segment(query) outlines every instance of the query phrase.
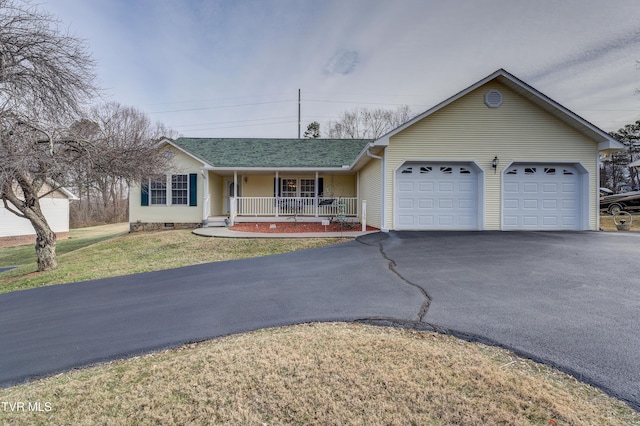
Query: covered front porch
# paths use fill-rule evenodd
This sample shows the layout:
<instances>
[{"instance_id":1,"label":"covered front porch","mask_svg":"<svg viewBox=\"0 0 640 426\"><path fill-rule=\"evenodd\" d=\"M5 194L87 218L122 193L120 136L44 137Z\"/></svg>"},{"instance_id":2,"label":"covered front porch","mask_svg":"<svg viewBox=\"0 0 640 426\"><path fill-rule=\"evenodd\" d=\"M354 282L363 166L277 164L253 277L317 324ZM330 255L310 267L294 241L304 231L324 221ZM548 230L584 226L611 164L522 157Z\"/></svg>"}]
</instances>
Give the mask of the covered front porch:
<instances>
[{"instance_id":1,"label":"covered front porch","mask_svg":"<svg viewBox=\"0 0 640 426\"><path fill-rule=\"evenodd\" d=\"M308 222L327 220L336 221L359 221L362 215L362 208L358 200L358 174L346 170L338 172L334 171L320 170L311 173L307 170L276 170L271 173L252 170L208 170L206 175L203 223L206 226L215 226L232 225L238 222L281 222L293 219Z\"/></svg>"}]
</instances>

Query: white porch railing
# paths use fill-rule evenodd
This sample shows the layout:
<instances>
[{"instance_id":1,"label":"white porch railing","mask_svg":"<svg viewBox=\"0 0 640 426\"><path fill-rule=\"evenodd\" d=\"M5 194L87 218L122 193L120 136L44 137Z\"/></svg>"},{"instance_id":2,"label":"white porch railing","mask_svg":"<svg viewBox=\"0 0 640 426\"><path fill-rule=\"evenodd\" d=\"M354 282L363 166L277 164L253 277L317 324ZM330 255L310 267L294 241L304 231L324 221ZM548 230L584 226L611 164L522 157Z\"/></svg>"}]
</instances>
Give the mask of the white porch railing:
<instances>
[{"instance_id":1,"label":"white porch railing","mask_svg":"<svg viewBox=\"0 0 640 426\"><path fill-rule=\"evenodd\" d=\"M237 197L237 205L236 214L239 216L300 216L323 217L350 216L357 216L357 197L321 197L317 198L311 197Z\"/></svg>"}]
</instances>

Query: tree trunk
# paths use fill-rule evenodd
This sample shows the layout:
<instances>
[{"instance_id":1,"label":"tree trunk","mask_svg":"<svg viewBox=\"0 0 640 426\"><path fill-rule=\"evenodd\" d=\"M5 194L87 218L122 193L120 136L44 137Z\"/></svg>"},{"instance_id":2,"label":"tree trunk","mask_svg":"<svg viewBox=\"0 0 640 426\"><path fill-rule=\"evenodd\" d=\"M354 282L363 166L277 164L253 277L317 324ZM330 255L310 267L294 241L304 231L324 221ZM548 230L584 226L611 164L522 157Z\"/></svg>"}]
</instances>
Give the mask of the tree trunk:
<instances>
[{"instance_id":1,"label":"tree trunk","mask_svg":"<svg viewBox=\"0 0 640 426\"><path fill-rule=\"evenodd\" d=\"M40 272L52 270L57 268L56 247L56 236L45 221L44 226L37 226L33 224L34 228L36 231L37 236L35 248L37 256L38 268Z\"/></svg>"},{"instance_id":2,"label":"tree trunk","mask_svg":"<svg viewBox=\"0 0 640 426\"><path fill-rule=\"evenodd\" d=\"M8 183L5 184L3 191L5 206L8 210L30 221L36 233L36 241L35 250L37 255L39 272L48 271L57 268L56 249L56 236L47 221L42 211L37 194L42 186L42 184L32 185L23 178L18 181L24 199L18 198L14 192L13 187ZM10 202L14 207L9 206L6 201Z\"/></svg>"},{"instance_id":3,"label":"tree trunk","mask_svg":"<svg viewBox=\"0 0 640 426\"><path fill-rule=\"evenodd\" d=\"M31 203L27 204L28 208L21 209L23 213L31 223L37 235L35 249L37 255L38 269L39 272L48 271L57 268L56 247L56 235L51 229L41 209L38 198L33 198Z\"/></svg>"}]
</instances>

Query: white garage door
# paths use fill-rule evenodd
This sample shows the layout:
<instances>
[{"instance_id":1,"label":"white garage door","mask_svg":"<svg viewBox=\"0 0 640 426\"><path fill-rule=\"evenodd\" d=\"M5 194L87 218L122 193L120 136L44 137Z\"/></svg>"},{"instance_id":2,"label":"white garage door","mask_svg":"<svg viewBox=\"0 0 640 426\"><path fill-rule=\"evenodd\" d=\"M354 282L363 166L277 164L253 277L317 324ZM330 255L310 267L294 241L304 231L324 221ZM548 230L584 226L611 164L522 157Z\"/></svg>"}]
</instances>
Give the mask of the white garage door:
<instances>
[{"instance_id":1,"label":"white garage door","mask_svg":"<svg viewBox=\"0 0 640 426\"><path fill-rule=\"evenodd\" d=\"M582 207L581 175L575 167L567 165L517 165L511 166L505 171L503 191L503 230L576 230L581 229Z\"/></svg>"},{"instance_id":2,"label":"white garage door","mask_svg":"<svg viewBox=\"0 0 640 426\"><path fill-rule=\"evenodd\" d=\"M435 164L431 163L421 164L406 164L397 171L396 214L396 229L415 230L447 229L454 230L474 230L478 228L478 177L476 171L467 164Z\"/></svg>"}]
</instances>

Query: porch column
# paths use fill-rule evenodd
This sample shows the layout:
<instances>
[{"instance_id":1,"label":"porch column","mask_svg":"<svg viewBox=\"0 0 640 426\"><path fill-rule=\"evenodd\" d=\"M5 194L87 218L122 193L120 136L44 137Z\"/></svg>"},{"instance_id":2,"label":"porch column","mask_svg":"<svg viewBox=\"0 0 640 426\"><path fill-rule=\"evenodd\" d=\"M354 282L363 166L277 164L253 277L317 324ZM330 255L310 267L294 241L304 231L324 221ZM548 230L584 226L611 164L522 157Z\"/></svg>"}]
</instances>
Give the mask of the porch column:
<instances>
[{"instance_id":1,"label":"porch column","mask_svg":"<svg viewBox=\"0 0 640 426\"><path fill-rule=\"evenodd\" d=\"M208 223L208 218L210 214L210 201L208 183L208 176L209 172L205 169L201 169L200 171L203 178L203 197L202 195L203 205L202 207L203 213L202 223L205 227Z\"/></svg>"},{"instance_id":2,"label":"porch column","mask_svg":"<svg viewBox=\"0 0 640 426\"><path fill-rule=\"evenodd\" d=\"M358 211L360 199L360 172L359 170L356 174L356 213L357 217L362 215L362 211Z\"/></svg>"},{"instance_id":3,"label":"porch column","mask_svg":"<svg viewBox=\"0 0 640 426\"><path fill-rule=\"evenodd\" d=\"M314 186L315 190L315 217L317 218L319 214L319 193L318 195L319 174L317 170L315 173L315 182Z\"/></svg>"},{"instance_id":4,"label":"porch column","mask_svg":"<svg viewBox=\"0 0 640 426\"><path fill-rule=\"evenodd\" d=\"M278 201L278 197L280 189L279 186L279 173L276 169L275 176L274 187L275 197L274 195L275 206L275 217L279 217L279 209L280 205Z\"/></svg>"},{"instance_id":5,"label":"porch column","mask_svg":"<svg viewBox=\"0 0 640 426\"><path fill-rule=\"evenodd\" d=\"M234 200L237 196L237 192L238 184L237 180L238 176L237 171L234 171L234 189L233 194Z\"/></svg>"},{"instance_id":6,"label":"porch column","mask_svg":"<svg viewBox=\"0 0 640 426\"><path fill-rule=\"evenodd\" d=\"M231 224L233 225L235 221L235 218L237 214L237 204L238 184L237 180L238 176L237 171L234 171L234 181L232 198L230 204L230 208Z\"/></svg>"}]
</instances>

